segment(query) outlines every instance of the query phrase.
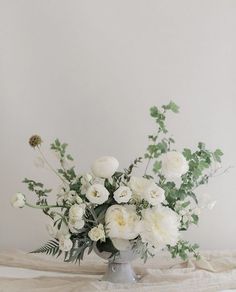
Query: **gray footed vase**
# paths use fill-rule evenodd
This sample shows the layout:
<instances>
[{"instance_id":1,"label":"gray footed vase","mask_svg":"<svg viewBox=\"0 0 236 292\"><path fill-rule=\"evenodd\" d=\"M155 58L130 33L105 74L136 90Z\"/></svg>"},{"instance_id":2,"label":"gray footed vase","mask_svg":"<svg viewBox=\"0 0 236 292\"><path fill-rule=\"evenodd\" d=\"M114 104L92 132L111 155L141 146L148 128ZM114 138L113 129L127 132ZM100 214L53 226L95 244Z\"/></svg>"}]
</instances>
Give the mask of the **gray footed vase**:
<instances>
[{"instance_id":1,"label":"gray footed vase","mask_svg":"<svg viewBox=\"0 0 236 292\"><path fill-rule=\"evenodd\" d=\"M107 269L104 275L101 280L116 283L133 283L137 282L138 277L136 275L130 263L135 259L137 258L137 254L136 256L133 251L130 249L124 251L120 251L119 255L114 258L110 258L111 253L105 251L101 252L95 247L94 252L100 257L108 261L108 264Z\"/></svg>"}]
</instances>

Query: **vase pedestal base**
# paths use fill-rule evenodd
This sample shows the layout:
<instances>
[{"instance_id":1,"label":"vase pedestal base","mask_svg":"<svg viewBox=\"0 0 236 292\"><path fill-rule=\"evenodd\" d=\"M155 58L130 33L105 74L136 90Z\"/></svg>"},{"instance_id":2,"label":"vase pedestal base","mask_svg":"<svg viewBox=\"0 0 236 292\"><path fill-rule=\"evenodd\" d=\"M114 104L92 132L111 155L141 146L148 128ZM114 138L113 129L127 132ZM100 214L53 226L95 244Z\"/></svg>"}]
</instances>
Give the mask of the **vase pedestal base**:
<instances>
[{"instance_id":1,"label":"vase pedestal base","mask_svg":"<svg viewBox=\"0 0 236 292\"><path fill-rule=\"evenodd\" d=\"M104 275L101 280L116 283L133 283L137 282L137 277L133 269L130 264L131 263L123 263L109 262L108 265L107 269Z\"/></svg>"}]
</instances>

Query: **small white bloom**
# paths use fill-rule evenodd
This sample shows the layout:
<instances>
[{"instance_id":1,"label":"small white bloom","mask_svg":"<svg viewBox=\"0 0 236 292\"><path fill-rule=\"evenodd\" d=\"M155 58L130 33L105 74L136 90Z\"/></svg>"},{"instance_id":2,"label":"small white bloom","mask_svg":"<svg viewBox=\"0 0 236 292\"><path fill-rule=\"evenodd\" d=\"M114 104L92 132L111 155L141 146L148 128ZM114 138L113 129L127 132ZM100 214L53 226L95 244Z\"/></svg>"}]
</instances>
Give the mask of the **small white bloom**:
<instances>
[{"instance_id":1,"label":"small white bloom","mask_svg":"<svg viewBox=\"0 0 236 292\"><path fill-rule=\"evenodd\" d=\"M139 225L140 234L143 242L160 249L164 247L166 244L175 245L178 240L179 234L179 220L177 214L168 207L159 206L157 207L149 208L142 211L143 218Z\"/></svg>"},{"instance_id":2,"label":"small white bloom","mask_svg":"<svg viewBox=\"0 0 236 292\"><path fill-rule=\"evenodd\" d=\"M136 210L135 206L131 205L113 205L108 208L106 213L105 216L105 221L107 228L107 233L110 238L131 239L133 239L138 236L137 227L138 221L139 223L139 218L137 214L136 215Z\"/></svg>"},{"instance_id":3,"label":"small white bloom","mask_svg":"<svg viewBox=\"0 0 236 292\"><path fill-rule=\"evenodd\" d=\"M71 224L76 224L76 222L82 220L83 216L85 212L85 209L86 205L84 204L79 204L81 205L75 204L69 209L69 220Z\"/></svg>"},{"instance_id":4,"label":"small white bloom","mask_svg":"<svg viewBox=\"0 0 236 292\"><path fill-rule=\"evenodd\" d=\"M114 193L114 198L117 203L126 203L131 199L132 193L130 189L131 188L129 188L125 186L122 186L118 188Z\"/></svg>"},{"instance_id":5,"label":"small white bloom","mask_svg":"<svg viewBox=\"0 0 236 292\"><path fill-rule=\"evenodd\" d=\"M91 174L87 173L88 174L83 175L81 179L81 192L82 194L86 194L87 191L91 184L93 178Z\"/></svg>"},{"instance_id":6,"label":"small white bloom","mask_svg":"<svg viewBox=\"0 0 236 292\"><path fill-rule=\"evenodd\" d=\"M100 224L96 227L93 227L88 233L88 235L92 241L99 241L97 240L105 241L105 233L104 228L102 224Z\"/></svg>"},{"instance_id":7,"label":"small white bloom","mask_svg":"<svg viewBox=\"0 0 236 292\"><path fill-rule=\"evenodd\" d=\"M78 231L82 228L83 228L85 223L83 219L82 219L75 221L71 221L69 220L68 226L70 231L73 233L78 233Z\"/></svg>"},{"instance_id":8,"label":"small white bloom","mask_svg":"<svg viewBox=\"0 0 236 292\"><path fill-rule=\"evenodd\" d=\"M213 209L216 203L215 199L214 201L211 195L207 193L203 194L198 195L198 203L200 208L203 208L211 210Z\"/></svg>"},{"instance_id":9,"label":"small white bloom","mask_svg":"<svg viewBox=\"0 0 236 292\"><path fill-rule=\"evenodd\" d=\"M146 201L152 205L155 206L161 203L165 200L165 191L154 183L153 181L145 190L143 196Z\"/></svg>"},{"instance_id":10,"label":"small white bloom","mask_svg":"<svg viewBox=\"0 0 236 292\"><path fill-rule=\"evenodd\" d=\"M14 195L13 196L10 201L12 206L15 208L23 208L25 205L26 201L25 196L21 193L19 192Z\"/></svg>"},{"instance_id":11,"label":"small white bloom","mask_svg":"<svg viewBox=\"0 0 236 292\"><path fill-rule=\"evenodd\" d=\"M105 157L101 157L95 160L91 167L93 174L97 177L104 178L108 178L110 177L115 173L119 166L119 163L117 159L113 157L109 156L103 156Z\"/></svg>"},{"instance_id":12,"label":"small white bloom","mask_svg":"<svg viewBox=\"0 0 236 292\"><path fill-rule=\"evenodd\" d=\"M70 234L68 234L66 235L60 236L59 241L59 248L60 250L65 252L70 251L73 246L73 244L70 238Z\"/></svg>"},{"instance_id":13,"label":"small white bloom","mask_svg":"<svg viewBox=\"0 0 236 292\"><path fill-rule=\"evenodd\" d=\"M86 196L88 200L92 203L98 204L102 204L107 200L109 196L109 192L108 191L103 185L99 184L94 184L90 186L86 193Z\"/></svg>"},{"instance_id":14,"label":"small white bloom","mask_svg":"<svg viewBox=\"0 0 236 292\"><path fill-rule=\"evenodd\" d=\"M170 151L162 155L161 160L162 164L161 168L161 172L165 177L170 179L173 178L179 178L187 172L189 168L188 163L184 156L179 152L174 151Z\"/></svg>"}]
</instances>

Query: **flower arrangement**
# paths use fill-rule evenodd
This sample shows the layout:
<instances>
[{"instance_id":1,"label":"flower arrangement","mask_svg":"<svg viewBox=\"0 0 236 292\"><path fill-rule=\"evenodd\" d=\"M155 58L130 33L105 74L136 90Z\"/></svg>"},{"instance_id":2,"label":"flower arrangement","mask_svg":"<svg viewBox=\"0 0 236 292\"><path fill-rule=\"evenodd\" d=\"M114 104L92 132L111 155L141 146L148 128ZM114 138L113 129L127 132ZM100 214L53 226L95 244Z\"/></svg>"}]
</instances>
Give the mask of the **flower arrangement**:
<instances>
[{"instance_id":1,"label":"flower arrangement","mask_svg":"<svg viewBox=\"0 0 236 292\"><path fill-rule=\"evenodd\" d=\"M148 136L149 144L143 157L137 157L130 166L122 171L118 170L120 164L116 158L107 156L99 158L93 162L90 172L83 174L77 174L74 166L68 166L68 162L73 160L72 156L67 153L67 144L60 142L57 138L50 148L56 153L59 160L59 169L54 169L48 161L41 149L42 138L36 134L30 138L29 143L34 149L39 151L42 159L37 163L44 164L55 173L62 183L55 204L49 204L48 200L52 190L45 188L43 184L34 180L25 178L23 182L28 186L29 191L35 193L37 200L35 205L30 204L23 193L17 193L11 200L12 207L21 208L27 206L40 209L50 218L51 222L47 227L49 233L52 238L48 243L34 252L58 255L64 254L64 260L68 262L80 262L83 258L85 251L91 252L95 247L100 251L109 252L111 258L117 256L119 252L130 248L145 261L159 250L167 248L173 257L179 256L185 260L190 253L199 258L198 244L191 244L181 238L181 231L187 230L191 224L198 224L200 209L195 191L200 185L207 184L209 179L218 171L223 153L219 148L214 151L208 150L204 143L199 143L194 151L186 148L179 152L175 148L175 141L168 133L166 125L166 117L168 112L178 113L179 108L173 101L159 108L155 106L150 109L151 116L155 121L157 126L156 133ZM143 176L138 177L133 174L136 167L145 161L146 167Z\"/></svg>"}]
</instances>

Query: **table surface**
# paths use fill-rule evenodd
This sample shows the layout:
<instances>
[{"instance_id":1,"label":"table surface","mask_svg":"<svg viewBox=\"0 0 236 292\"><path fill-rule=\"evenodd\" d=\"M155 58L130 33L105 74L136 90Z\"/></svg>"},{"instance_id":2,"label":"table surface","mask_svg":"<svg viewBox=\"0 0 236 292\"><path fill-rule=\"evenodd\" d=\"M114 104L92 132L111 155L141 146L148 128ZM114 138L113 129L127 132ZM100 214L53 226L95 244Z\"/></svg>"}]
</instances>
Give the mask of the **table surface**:
<instances>
[{"instance_id":1,"label":"table surface","mask_svg":"<svg viewBox=\"0 0 236 292\"><path fill-rule=\"evenodd\" d=\"M236 291L236 251L204 252L200 261L191 260L182 263L179 259L171 260L167 254L161 254L144 265L140 261L134 262L133 266L137 273L142 275L141 281L136 284L116 284L100 281L100 279L106 267L106 263L94 255L89 257L81 266L63 263L57 260L42 256L36 256L19 251L0 252L0 292L42 292L51 292L55 291L59 292L86 291L137 291L174 291L194 291Z\"/></svg>"}]
</instances>

